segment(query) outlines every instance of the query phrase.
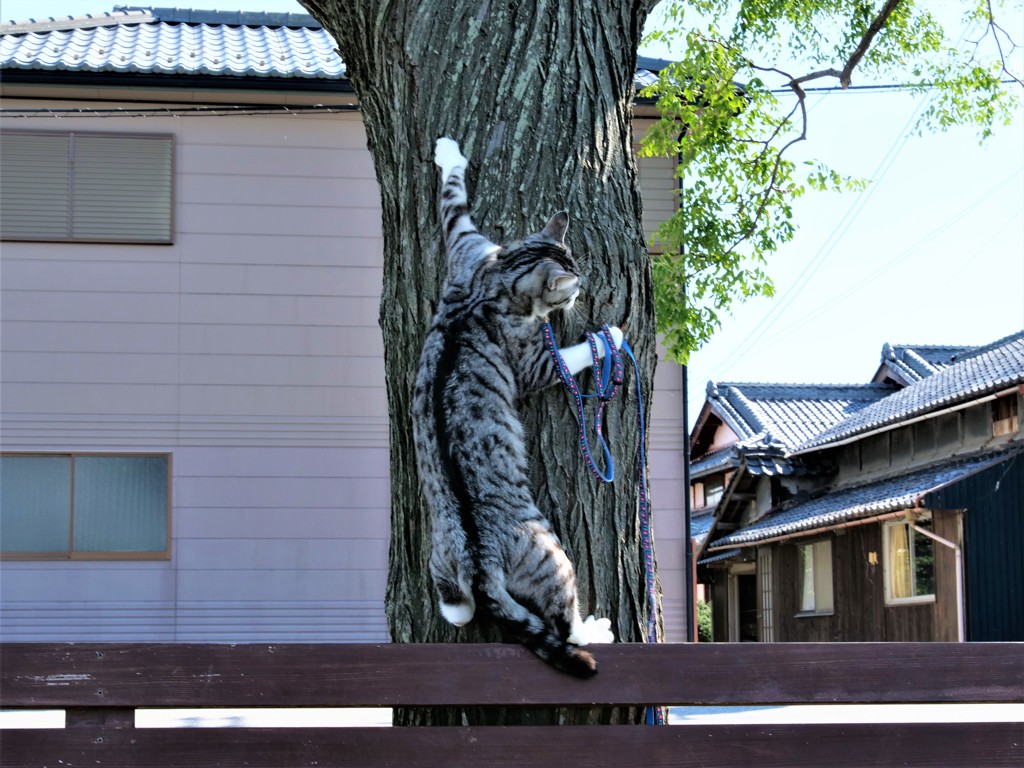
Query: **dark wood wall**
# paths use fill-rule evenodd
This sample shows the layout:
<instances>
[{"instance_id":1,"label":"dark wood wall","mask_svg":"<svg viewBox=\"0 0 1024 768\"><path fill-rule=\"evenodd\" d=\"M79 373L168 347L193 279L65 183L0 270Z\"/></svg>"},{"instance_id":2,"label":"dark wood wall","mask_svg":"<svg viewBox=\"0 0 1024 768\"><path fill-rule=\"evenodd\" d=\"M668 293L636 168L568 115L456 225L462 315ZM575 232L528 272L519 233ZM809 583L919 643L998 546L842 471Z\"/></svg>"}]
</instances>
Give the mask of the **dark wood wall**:
<instances>
[{"instance_id":1,"label":"dark wood wall","mask_svg":"<svg viewBox=\"0 0 1024 768\"><path fill-rule=\"evenodd\" d=\"M833 582L833 612L827 615L799 616L799 561L797 544L792 542L776 545L774 553L775 615L776 641L956 641L957 635L955 556L952 549L935 544L936 584L936 599L934 603L894 606L886 606L883 576L882 524L865 524L832 534ZM935 534L955 542L959 536L959 513L951 511L936 511L933 515ZM876 553L877 565L871 562L871 552Z\"/></svg>"}]
</instances>

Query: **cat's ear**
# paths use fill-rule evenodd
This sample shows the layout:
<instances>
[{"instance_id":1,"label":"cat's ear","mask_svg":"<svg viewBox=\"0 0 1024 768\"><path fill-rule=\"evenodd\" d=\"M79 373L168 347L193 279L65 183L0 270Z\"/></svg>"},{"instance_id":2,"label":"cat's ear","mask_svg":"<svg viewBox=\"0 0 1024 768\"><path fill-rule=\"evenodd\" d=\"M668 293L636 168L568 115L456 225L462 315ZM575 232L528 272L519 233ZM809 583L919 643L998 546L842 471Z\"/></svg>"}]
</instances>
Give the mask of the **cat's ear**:
<instances>
[{"instance_id":1,"label":"cat's ear","mask_svg":"<svg viewBox=\"0 0 1024 768\"><path fill-rule=\"evenodd\" d=\"M569 221L569 217L567 211L560 211L553 215L544 228L540 233L557 242L563 243L567 232Z\"/></svg>"}]
</instances>

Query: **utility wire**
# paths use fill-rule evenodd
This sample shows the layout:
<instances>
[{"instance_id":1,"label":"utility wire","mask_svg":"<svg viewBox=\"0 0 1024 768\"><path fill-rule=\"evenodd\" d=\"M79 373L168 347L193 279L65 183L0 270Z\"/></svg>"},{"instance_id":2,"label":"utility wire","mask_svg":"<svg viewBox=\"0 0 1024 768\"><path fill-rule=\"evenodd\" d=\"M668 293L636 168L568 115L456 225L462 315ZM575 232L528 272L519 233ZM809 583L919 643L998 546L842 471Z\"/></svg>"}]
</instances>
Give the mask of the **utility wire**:
<instances>
[{"instance_id":1,"label":"utility wire","mask_svg":"<svg viewBox=\"0 0 1024 768\"><path fill-rule=\"evenodd\" d=\"M965 207L939 227L892 259L887 261L874 271L855 284L844 289L842 299L848 299L865 287L872 283L883 274L893 269L936 239L1000 191L1024 171L1024 165L1011 173L984 193L975 198L973 202ZM789 325L777 331L762 342L761 346L769 346L835 307L836 302L832 301L818 306ZM986 241L986 246L1013 221L1019 217L1011 217L995 230L995 234ZM972 261L985 246L974 250L972 254L964 263Z\"/></svg>"},{"instance_id":2,"label":"utility wire","mask_svg":"<svg viewBox=\"0 0 1024 768\"><path fill-rule=\"evenodd\" d=\"M756 346L777 321L781 315L792 303L828 257L833 253L844 235L866 206L908 139L908 131L921 112L935 97L931 96L917 106L872 174L873 183L852 204L832 231L816 254L804 267L794 282L777 301L773 302L764 320L753 334L745 339L722 363L722 368L726 369Z\"/></svg>"}]
</instances>

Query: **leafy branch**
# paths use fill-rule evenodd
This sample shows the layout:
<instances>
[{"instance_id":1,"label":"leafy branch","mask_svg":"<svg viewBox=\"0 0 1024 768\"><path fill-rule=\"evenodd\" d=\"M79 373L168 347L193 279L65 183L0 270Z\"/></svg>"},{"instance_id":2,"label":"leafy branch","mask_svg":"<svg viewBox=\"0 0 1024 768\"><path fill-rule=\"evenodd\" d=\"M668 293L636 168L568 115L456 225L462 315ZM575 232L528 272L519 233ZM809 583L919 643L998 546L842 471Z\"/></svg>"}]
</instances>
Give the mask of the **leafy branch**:
<instances>
[{"instance_id":1,"label":"leafy branch","mask_svg":"<svg viewBox=\"0 0 1024 768\"><path fill-rule=\"evenodd\" d=\"M802 173L787 155L809 135L806 83L831 78L844 90L851 87L855 70L876 77L899 78L909 91L936 91L917 130L940 130L953 124L975 123L985 138L996 124L1008 122L1018 108L1002 79L1016 45L995 21L990 0L981 0L972 17L987 23L985 34L969 57L948 42L943 28L927 10L917 10L912 0L886 0L877 11L864 0L671 0L666 12L667 27L652 34L649 39L683 44L684 55L661 71L658 82L643 93L656 99L662 117L641 142L643 155L678 157L677 177L681 182L681 208L657 232L662 253L654 257L656 323L672 358L682 362L713 335L734 302L757 296L773 296L774 287L765 270L768 258L795 236L792 202L808 190L864 189L865 181L847 177L820 163L810 162ZM990 35L999 54L990 62L980 57L981 42ZM779 62L795 58L808 72L796 74ZM701 24L686 25L683 18L691 11L701 14ZM788 106L776 95L788 92L795 101Z\"/></svg>"}]
</instances>

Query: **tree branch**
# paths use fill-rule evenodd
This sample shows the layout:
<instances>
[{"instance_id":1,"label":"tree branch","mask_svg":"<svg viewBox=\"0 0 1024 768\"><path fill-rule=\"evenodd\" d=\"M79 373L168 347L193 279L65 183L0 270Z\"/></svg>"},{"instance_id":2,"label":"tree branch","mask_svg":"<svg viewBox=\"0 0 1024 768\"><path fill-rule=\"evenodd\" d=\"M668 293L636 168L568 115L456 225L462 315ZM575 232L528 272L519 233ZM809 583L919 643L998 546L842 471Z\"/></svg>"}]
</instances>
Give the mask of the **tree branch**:
<instances>
[{"instance_id":1,"label":"tree branch","mask_svg":"<svg viewBox=\"0 0 1024 768\"><path fill-rule=\"evenodd\" d=\"M839 76L841 86L845 89L851 85L851 76L852 72L870 48L876 35L885 27L889 17L901 3L904 0L889 0L869 26Z\"/></svg>"},{"instance_id":2,"label":"tree branch","mask_svg":"<svg viewBox=\"0 0 1024 768\"><path fill-rule=\"evenodd\" d=\"M1003 73L1022 86L1024 86L1024 80L1009 70L1006 63L1006 55L1003 50L999 37L999 32L1002 32L1012 47L1011 52L1019 46L1017 45L1003 27L996 23L992 7L991 0L988 0L987 5L988 28L992 34L1000 59Z\"/></svg>"}]
</instances>

